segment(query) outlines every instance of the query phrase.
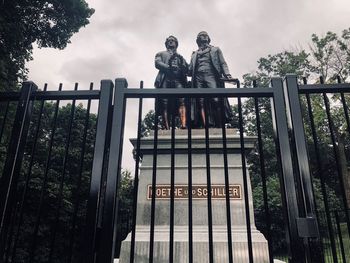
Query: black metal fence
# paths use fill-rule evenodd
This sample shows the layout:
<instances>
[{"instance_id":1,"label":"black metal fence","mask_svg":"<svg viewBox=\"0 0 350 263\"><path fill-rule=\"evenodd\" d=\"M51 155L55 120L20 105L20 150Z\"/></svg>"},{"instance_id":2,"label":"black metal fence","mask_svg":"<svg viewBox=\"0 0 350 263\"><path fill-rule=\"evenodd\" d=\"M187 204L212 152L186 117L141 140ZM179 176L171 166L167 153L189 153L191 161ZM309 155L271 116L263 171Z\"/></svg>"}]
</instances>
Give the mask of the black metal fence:
<instances>
[{"instance_id":1,"label":"black metal fence","mask_svg":"<svg viewBox=\"0 0 350 263\"><path fill-rule=\"evenodd\" d=\"M90 187L97 187L99 192L102 169L98 170L98 162L93 160L93 156L104 156L94 144L102 143L97 140L104 140L103 125L107 127L107 115L111 107L112 87L106 87L100 90L93 90L92 84L89 90L78 90L78 85L71 91L63 91L61 84L58 91L47 91L46 85L42 91L38 91L35 83L25 82L20 92L2 93L0 101L1 113L1 188L1 262L83 262L81 258L86 233L87 203L88 198L91 205L99 202L99 195L93 196ZM96 105L95 101L99 102L98 116L91 112L91 105ZM94 218L98 211L94 207L89 218ZM101 129L96 134L96 125ZM94 168L94 177L90 174Z\"/></svg>"},{"instance_id":2,"label":"black metal fence","mask_svg":"<svg viewBox=\"0 0 350 263\"><path fill-rule=\"evenodd\" d=\"M350 90L349 84L340 82L340 78L338 77L335 84L324 84L323 78L321 77L318 84L309 85L304 77L302 85L298 85L298 89L303 106L304 124L307 137L307 143L310 156L311 179L313 180L315 198L315 206L317 209L318 219L324 254L325 262L349 262L350 258L349 252L349 236L350 232L349 215L349 206L350 202L349 193L350 188L348 168L349 164L349 137L350 133L349 104L349 99L348 94Z\"/></svg>"},{"instance_id":3,"label":"black metal fence","mask_svg":"<svg viewBox=\"0 0 350 263\"><path fill-rule=\"evenodd\" d=\"M144 151L142 147L145 124L142 120L144 99L185 98L188 110L196 98L219 98L219 109L223 115L223 98L229 98L235 114L235 120L229 125L222 124L219 133L222 146L214 151L211 147L212 129L206 125L203 129L204 142L202 150L192 146L195 130L189 126L182 134L186 138L181 149L176 148L179 132L176 128L176 117L172 115L169 136L169 208L167 250L168 262L177 262L176 225L177 220L176 209L178 200L175 196L178 154L186 155L186 185L188 192L186 199L186 232L189 262L195 262L196 251L195 247L194 224L196 201L191 190L197 185L194 173L198 152L204 156L206 198L205 202L207 229L206 252L208 262L216 262L215 217L215 199L212 193L213 178L213 154L219 154L222 161L225 197L223 202L225 222L227 262L238 262L233 225L237 220L244 219L245 262L259 262L260 258L254 247L254 225L264 235L267 245L268 262L278 259L294 262L349 262L349 220L347 191L349 182L347 170L349 123L347 94L350 90L349 84L335 84L299 85L295 76L287 76L284 84L281 78L272 79L270 87L260 87L255 83L250 87L241 88L238 81L235 88L217 89L182 89L159 89L127 88L126 79L116 79L113 99L113 82L101 81L101 90L79 90L77 84L74 91L52 91L38 91L34 83L24 83L21 92L0 93L0 145L1 197L0 254L3 262L111 262L119 254L121 237L127 234L116 230L122 216L126 219L127 229L131 229L127 262L138 262L137 237L138 199L147 197L138 195ZM125 126L133 122L134 118L125 119L127 101L138 99L137 135L135 139L133 196L127 196L133 204L133 217L118 214L120 193L120 183ZM159 145L161 119L154 117L148 128L154 131L149 137L152 147L148 150L151 157L151 189L157 189L159 178L159 161L164 151ZM239 218L234 213L229 189L232 176L230 157L233 151L238 156L242 185L243 214ZM157 228L157 208L162 201L156 197L156 191L152 191L149 201L147 261L158 262L154 233ZM249 136L256 139L254 150L246 151L246 140ZM236 135L238 144L234 151L228 138ZM91 105L95 100L98 104L97 114L91 112ZM333 114L336 108L343 108L343 114ZM154 107L154 116L160 116L159 109ZM255 209L250 208L250 193ZM187 110L187 121L192 118ZM337 92L333 101L329 97Z\"/></svg>"}]
</instances>

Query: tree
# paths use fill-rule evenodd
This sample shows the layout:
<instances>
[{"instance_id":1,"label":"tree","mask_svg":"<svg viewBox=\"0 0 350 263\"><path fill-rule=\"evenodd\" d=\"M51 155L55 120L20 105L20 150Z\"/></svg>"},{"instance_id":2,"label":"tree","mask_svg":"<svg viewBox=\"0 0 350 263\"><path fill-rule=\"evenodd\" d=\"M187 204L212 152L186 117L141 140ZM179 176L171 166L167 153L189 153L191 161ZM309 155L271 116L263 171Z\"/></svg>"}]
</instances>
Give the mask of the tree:
<instances>
[{"instance_id":1,"label":"tree","mask_svg":"<svg viewBox=\"0 0 350 263\"><path fill-rule=\"evenodd\" d=\"M94 9L89 8L87 3L83 0L64 0L60 1L50 0L5 0L0 3L0 90L12 90L16 88L18 81L26 79L27 69L24 64L32 58L33 43L37 43L39 48L48 47L63 49L70 41L71 36L81 28L89 23L89 19L94 12Z\"/></svg>"},{"instance_id":2,"label":"tree","mask_svg":"<svg viewBox=\"0 0 350 263\"><path fill-rule=\"evenodd\" d=\"M131 176L131 172L127 170L122 170L121 175L119 190L119 199L118 214L117 231L117 235L118 239L116 241L116 255L118 256L120 252L121 243L127 236L132 229L133 201L134 195L133 197L134 180Z\"/></svg>"},{"instance_id":3,"label":"tree","mask_svg":"<svg viewBox=\"0 0 350 263\"><path fill-rule=\"evenodd\" d=\"M48 168L45 172L53 126L56 104L51 102L45 102L37 138L36 134L41 102L36 100L34 107L22 164L20 177L18 182L16 198L16 208L11 223L13 227L13 234L7 254L14 256L13 262L27 262L32 248L35 229L40 214L40 221L37 233L37 240L34 255L34 262L47 262L50 252L50 245L56 230L52 262L69 262L70 258L73 262L77 262L82 252L82 245L84 238L84 229L86 222L86 214L87 200L89 195L92 163L95 139L97 115L90 113L88 121L86 121L87 111L81 104L75 106L69 145L68 144L68 136L72 104L68 104L58 108L56 127ZM35 154L30 154L35 144L36 149ZM67 160L65 172L63 172L63 163ZM85 144L84 156L82 156L83 141ZM65 148L68 146L68 155L65 157ZM40 199L42 207L41 214L39 210ZM86 141L83 140L86 127ZM45 176L48 180L44 188ZM63 179L62 189L59 188ZM26 178L30 178L27 185ZM26 192L23 199L24 190Z\"/></svg>"},{"instance_id":4,"label":"tree","mask_svg":"<svg viewBox=\"0 0 350 263\"><path fill-rule=\"evenodd\" d=\"M349 159L349 152L350 144L344 112L339 95L330 95L325 98L321 95L314 95L310 96L311 103L322 167L319 166L316 160L314 144L305 96L300 96L308 148L310 156L310 164L313 181L313 188L315 196L317 211L320 215L319 220L324 237L328 236L324 214L326 204L333 210L344 210L340 186L343 182L338 177L335 157L339 157L342 170L347 170L347 159ZM268 86L271 78L275 76L283 77L288 73L296 74L301 82L302 77L307 77L312 82L320 82L320 75L326 83L333 83L338 75L344 81L350 76L349 63L349 30L345 29L340 36L330 31L324 36L312 35L309 50L302 49L291 51L284 51L258 60L258 69L254 72L243 75L244 86L251 87L254 80L261 86ZM264 164L267 176L267 196L271 219L272 244L274 251L279 251L285 246L284 233L283 216L281 212L281 192L278 174L275 143L273 137L271 107L269 99L262 98L258 100L259 105L265 160L270 160ZM257 223L258 227L263 233L267 233L265 219L260 164L257 157L259 153L256 149L248 158L252 180L252 184ZM254 107L255 99L249 99L243 104L245 130L248 135L257 135L256 116ZM331 127L334 131L337 143L335 154L329 132ZM325 106L325 99L330 106L333 121L328 121ZM321 175L324 179L324 190L327 196L327 203L322 191L320 180ZM347 172L343 172L343 176L347 176Z\"/></svg>"},{"instance_id":5,"label":"tree","mask_svg":"<svg viewBox=\"0 0 350 263\"><path fill-rule=\"evenodd\" d=\"M87 111L83 104L75 105L69 145L68 141L72 110L72 103L57 108L56 128L54 134L51 155L49 156L50 140L53 132L56 103L45 101L43 108L39 129L37 129L40 114L41 101L35 101L20 174L16 194L16 207L11 224L12 233L7 254L14 256L13 262L27 262L30 256L36 226L40 214L40 223L38 228L34 256L35 262L47 262L50 254L53 237L56 230L52 262L77 262L81 260L86 222L87 201L89 196L92 165L96 132L96 126L97 118L96 114L90 113L87 121ZM117 226L118 237L116 248L118 254L121 242L131 229L132 206L133 196L133 179L129 171L123 170L121 174L119 197L119 214ZM0 143L0 151L5 153L9 143L9 139L7 135ZM6 129L9 135L11 132L14 113L10 114ZM0 173L3 169L6 154L1 154L0 163ZM64 155L68 145L68 156ZM63 172L63 165L66 161L66 168ZM85 127L86 129L86 140L84 141ZM31 150L35 147L36 149L33 155ZM39 214L39 202L42 208ZM63 179L62 190L60 190L61 182ZM85 146L84 156L81 154ZM45 177L47 182L44 187ZM51 158L48 165L48 157Z\"/></svg>"},{"instance_id":6,"label":"tree","mask_svg":"<svg viewBox=\"0 0 350 263\"><path fill-rule=\"evenodd\" d=\"M309 47L310 47L311 54L314 59L311 62L311 70L318 75L322 76L326 79L334 80L339 75L344 82L349 76L350 65L349 67L350 56L350 29L344 29L341 36L339 36L333 32L329 32L324 36L320 37L315 34L312 35L312 42Z\"/></svg>"}]
</instances>

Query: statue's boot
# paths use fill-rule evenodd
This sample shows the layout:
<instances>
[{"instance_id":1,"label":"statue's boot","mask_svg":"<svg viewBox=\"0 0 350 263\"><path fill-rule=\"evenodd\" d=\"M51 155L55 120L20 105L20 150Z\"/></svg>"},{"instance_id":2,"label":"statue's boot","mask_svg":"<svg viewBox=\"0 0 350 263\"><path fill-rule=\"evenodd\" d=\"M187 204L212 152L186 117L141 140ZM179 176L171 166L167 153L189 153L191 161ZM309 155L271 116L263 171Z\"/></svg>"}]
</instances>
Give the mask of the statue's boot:
<instances>
[{"instance_id":1,"label":"statue's boot","mask_svg":"<svg viewBox=\"0 0 350 263\"><path fill-rule=\"evenodd\" d=\"M180 106L179 108L179 112L181 127L181 129L186 129L186 107L184 106Z\"/></svg>"}]
</instances>

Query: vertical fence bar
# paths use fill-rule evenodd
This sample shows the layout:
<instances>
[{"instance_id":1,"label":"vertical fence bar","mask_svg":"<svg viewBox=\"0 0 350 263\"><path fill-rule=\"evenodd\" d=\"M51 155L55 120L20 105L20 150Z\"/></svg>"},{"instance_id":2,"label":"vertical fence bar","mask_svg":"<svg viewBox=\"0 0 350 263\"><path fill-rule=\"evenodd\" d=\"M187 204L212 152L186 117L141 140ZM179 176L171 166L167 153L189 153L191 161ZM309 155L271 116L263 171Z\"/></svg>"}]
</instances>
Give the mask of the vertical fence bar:
<instances>
[{"instance_id":1,"label":"vertical fence bar","mask_svg":"<svg viewBox=\"0 0 350 263\"><path fill-rule=\"evenodd\" d=\"M350 135L350 125L349 110L346 101L345 96L343 92L341 92L341 100L345 116L345 120L346 120L348 134ZM345 192L346 196L347 202L350 203L350 193L347 191ZM341 82L341 80L340 76L337 76L337 80L340 85ZM346 180L342 182L342 184L346 184L347 183ZM340 143L339 142L339 147L341 147ZM347 161L345 160L344 160L345 162ZM350 238L350 235L349 236Z\"/></svg>"},{"instance_id":2,"label":"vertical fence bar","mask_svg":"<svg viewBox=\"0 0 350 263\"><path fill-rule=\"evenodd\" d=\"M7 116L9 108L10 102L11 101L7 101L4 115L1 123L0 136L0 145L1 143L3 134L5 127Z\"/></svg>"},{"instance_id":3,"label":"vertical fence bar","mask_svg":"<svg viewBox=\"0 0 350 263\"><path fill-rule=\"evenodd\" d=\"M10 222L11 221L12 222L10 226L9 232L7 240L7 246L5 252L5 263L8 263L11 253L10 253L12 242L13 234L15 227L16 222L16 218L19 207L19 202L15 202L15 207L13 210L13 211Z\"/></svg>"},{"instance_id":4,"label":"vertical fence bar","mask_svg":"<svg viewBox=\"0 0 350 263\"><path fill-rule=\"evenodd\" d=\"M59 225L60 210L61 210L63 196L63 192L64 182L66 174L67 160L69 157L69 149L71 142L71 133L73 124L75 109L75 101L74 99L71 106L71 110L69 119L68 136L66 142L64 153L62 167L63 165L62 171L59 188L58 199L58 201L55 216L55 222L52 227L53 229L50 231L52 232L49 257L49 262L51 262L53 256L56 238L58 225ZM74 90L76 91L78 89L78 85L76 82Z\"/></svg>"},{"instance_id":5,"label":"vertical fence bar","mask_svg":"<svg viewBox=\"0 0 350 263\"><path fill-rule=\"evenodd\" d=\"M125 115L126 101L123 90L127 88L127 79L119 78L115 80L116 91L115 91L112 123L111 132L110 150L109 154L105 196L104 202L103 217L100 245L98 255L98 263L102 263L113 262L114 258L114 252L116 236L116 227L118 216L118 197L121 168L122 153L124 133Z\"/></svg>"},{"instance_id":6,"label":"vertical fence bar","mask_svg":"<svg viewBox=\"0 0 350 263\"><path fill-rule=\"evenodd\" d=\"M17 229L14 239L14 244L12 250L12 254L11 259L14 263L15 262L16 252L18 239L20 234L20 231L22 223L24 211L24 207L26 203L26 198L28 190L29 184L29 182L31 178L31 174L34 161L34 156L36 152L38 138L40 130L40 128L42 117L43 110L45 102L46 101L42 100L40 106L38 121L35 130L34 140L32 149L30 154L30 158L28 171L26 175L25 184L23 191L22 196L20 203L21 205L19 211L19 217ZM47 84L45 84L44 89L45 92L47 89Z\"/></svg>"},{"instance_id":7,"label":"vertical fence bar","mask_svg":"<svg viewBox=\"0 0 350 263\"><path fill-rule=\"evenodd\" d=\"M304 238L304 244L307 248L306 253L309 258L312 257L313 259L322 260L323 258L322 251L316 248L321 248L321 243L319 239L320 236L318 228L318 223L316 219L316 203L314 197L311 173L310 172L309 161L302 115L298 89L297 76L295 75L287 75L285 81L284 89L286 102L288 124L292 132L292 140L295 146L294 149L296 153L296 159L299 173L298 173L300 184L299 192L303 202L303 213L310 222L311 219L316 229L316 233L310 233L310 236ZM317 238L315 245L316 249L310 250L309 237Z\"/></svg>"},{"instance_id":8,"label":"vertical fence bar","mask_svg":"<svg viewBox=\"0 0 350 263\"><path fill-rule=\"evenodd\" d=\"M321 183L321 190L324 202L327 226L331 244L331 248L333 260L335 263L338 262L336 252L334 234L331 222L330 211L325 183L324 170L320 154L320 151L318 145L318 141L315 124L312 110L312 106L310 96L309 94L306 94L307 106L308 111L308 115L310 119L310 123L312 135L312 139L314 143L314 148L316 157L316 161L318 169L319 176ZM305 78L304 80L304 84L308 83L307 82Z\"/></svg>"},{"instance_id":9,"label":"vertical fence bar","mask_svg":"<svg viewBox=\"0 0 350 263\"><path fill-rule=\"evenodd\" d=\"M284 89L286 98L287 118L294 137L300 180L302 183L302 192L306 216L315 218L315 203L309 164L308 159L308 153L306 145L306 141L304 128L302 120L301 107L299 99L297 78L296 75L287 75L285 81Z\"/></svg>"},{"instance_id":10,"label":"vertical fence bar","mask_svg":"<svg viewBox=\"0 0 350 263\"><path fill-rule=\"evenodd\" d=\"M174 112L172 112L171 117L171 166L170 183L171 187L170 194L170 232L169 236L170 240L169 245L169 263L173 263L174 259L174 207L175 181L175 116Z\"/></svg>"},{"instance_id":11,"label":"vertical fence bar","mask_svg":"<svg viewBox=\"0 0 350 263\"><path fill-rule=\"evenodd\" d=\"M96 263L96 250L98 245L97 240L99 231L98 226L99 204L100 198L101 182L104 170L104 164L106 161L106 157L108 145L107 146L109 134L108 124L110 109L112 105L113 88L114 86L112 81L108 80L102 80L101 83L100 97L99 102L96 135L92 168L89 197L87 208L87 215L85 249L85 262L92 263Z\"/></svg>"},{"instance_id":12,"label":"vertical fence bar","mask_svg":"<svg viewBox=\"0 0 350 263\"><path fill-rule=\"evenodd\" d=\"M130 263L134 263L135 242L136 230L137 208L138 191L139 175L140 152L141 138L141 133L142 113L143 99L141 98L139 99L138 120L137 136L136 147L136 153L135 158L136 156L135 165L135 176L134 180L133 199L133 207L132 228L131 245L130 254ZM141 81L140 85L140 89L143 89L143 81Z\"/></svg>"},{"instance_id":13,"label":"vertical fence bar","mask_svg":"<svg viewBox=\"0 0 350 263\"><path fill-rule=\"evenodd\" d=\"M24 82L22 87L21 94L19 99L13 128L7 156L4 167L0 185L0 211L1 215L0 230L0 258L2 258L6 245L6 238L9 228L9 222L11 215L11 211L14 206L16 188L21 166L29 126L33 103L30 99L31 94L38 88L33 82Z\"/></svg>"},{"instance_id":14,"label":"vertical fence bar","mask_svg":"<svg viewBox=\"0 0 350 263\"><path fill-rule=\"evenodd\" d=\"M268 249L269 253L269 263L273 263L272 239L271 230L271 218L268 204L267 185L265 165L265 160L263 146L263 145L260 116L258 98L254 98L254 104L256 117L256 121L258 138L258 147L259 155L260 169L262 182L263 194L263 199L265 216L267 232ZM253 83L253 87L256 88L257 84L255 80Z\"/></svg>"},{"instance_id":15,"label":"vertical fence bar","mask_svg":"<svg viewBox=\"0 0 350 263\"><path fill-rule=\"evenodd\" d=\"M192 127L191 116L191 102L192 98L186 98L186 103L187 127L188 131L187 133L188 139L187 137L188 151L187 150L188 158L188 191L188 222L189 248L189 263L193 263L193 227L192 206L192 140L192 130L191 125Z\"/></svg>"},{"instance_id":16,"label":"vertical fence bar","mask_svg":"<svg viewBox=\"0 0 350 263\"><path fill-rule=\"evenodd\" d=\"M350 134L350 123L349 112L345 97L344 93L342 92L340 94L341 96L341 100L345 116L345 121L346 119L348 133ZM340 78L338 78L338 83L341 83Z\"/></svg>"},{"instance_id":17,"label":"vertical fence bar","mask_svg":"<svg viewBox=\"0 0 350 263\"><path fill-rule=\"evenodd\" d=\"M345 191L343 174L341 168L341 164L339 159L339 155L337 149L338 145L337 143L336 132L335 130L336 128L334 124L331 116L330 105L329 100L326 93L323 93L323 98L326 110L327 118L329 126L330 134L332 142L334 155L336 163L338 176L342 195L343 203L346 212L345 215L349 236L350 238L350 221L349 212L348 214L349 209L348 204L346 198L346 191ZM324 80L321 76L320 79L321 84L324 84Z\"/></svg>"},{"instance_id":18,"label":"vertical fence bar","mask_svg":"<svg viewBox=\"0 0 350 263\"><path fill-rule=\"evenodd\" d=\"M73 217L72 217L70 233L69 245L68 262L71 263L73 258L73 250L75 238L75 233L76 223L78 215L79 205L79 193L81 189L82 179L83 176L84 160L86 148L86 144L88 132L90 115L91 102L91 98L88 101L84 123L83 140L82 138L81 148L82 150L80 156L80 160L77 185L74 192L72 193L76 193L75 201L74 204ZM90 86L90 90L94 89L93 88L93 84L91 82Z\"/></svg>"},{"instance_id":19,"label":"vertical fence bar","mask_svg":"<svg viewBox=\"0 0 350 263\"><path fill-rule=\"evenodd\" d=\"M339 238L340 252L341 250L342 260L344 263L346 262L346 259L344 247L343 238L341 229L340 224L339 216L337 211L334 211L335 218L338 234Z\"/></svg>"},{"instance_id":20,"label":"vertical fence bar","mask_svg":"<svg viewBox=\"0 0 350 263\"><path fill-rule=\"evenodd\" d=\"M241 97L238 97L238 106L239 120L240 142L240 148L241 156L242 168L243 184L244 192L245 210L246 222L247 234L248 248L249 262L252 263L254 262L253 255L252 243L251 230L251 226L250 213L249 206L248 187L248 183L247 176L248 178L246 163L245 151L244 136L244 127L242 109ZM239 82L236 88L240 88Z\"/></svg>"},{"instance_id":21,"label":"vertical fence bar","mask_svg":"<svg viewBox=\"0 0 350 263\"><path fill-rule=\"evenodd\" d=\"M334 211L331 211L332 228L335 229L335 240L334 240L336 247L337 253L337 257L339 262L343 263L342 261L341 254L340 256L339 251L340 249L338 240L339 238L337 230L336 220L334 216L335 215L332 216L333 213L334 214Z\"/></svg>"},{"instance_id":22,"label":"vertical fence bar","mask_svg":"<svg viewBox=\"0 0 350 263\"><path fill-rule=\"evenodd\" d=\"M44 195L46 191L49 170L51 165L51 155L53 147L54 140L57 124L57 120L59 108L59 100L56 101L56 102L51 133L49 141L48 151L48 155L46 159L44 175L43 181L41 187L39 203L39 206L34 226L34 230L32 234L32 241L30 250L29 255L29 261L30 263L34 261L35 259L35 252L37 244L37 237L41 220L43 206L44 200ZM59 91L63 90L62 89L62 84L60 84L59 87Z\"/></svg>"},{"instance_id":23,"label":"vertical fence bar","mask_svg":"<svg viewBox=\"0 0 350 263\"><path fill-rule=\"evenodd\" d=\"M153 157L152 178L152 187L151 208L151 213L150 230L150 234L149 255L149 263L153 263L154 238L155 212L156 191L157 171L157 159L158 153L157 149L158 145L158 123L159 107L159 103L156 98L155 103L155 115L154 126Z\"/></svg>"},{"instance_id":24,"label":"vertical fence bar","mask_svg":"<svg viewBox=\"0 0 350 263\"><path fill-rule=\"evenodd\" d=\"M227 140L225 122L224 103L223 99L220 99L220 108L219 110L221 114L222 137L223 141L223 152L224 170L225 190L226 212L227 229L228 255L229 263L233 263L232 239L231 218L231 208L230 195L229 186L230 186L228 166L227 149ZM226 99L228 98L223 98Z\"/></svg>"},{"instance_id":25,"label":"vertical fence bar","mask_svg":"<svg viewBox=\"0 0 350 263\"><path fill-rule=\"evenodd\" d=\"M297 199L295 187L291 151L289 140L285 110L285 104L283 90L283 84L281 78L273 78L271 82L274 95L272 102L272 112L275 134L277 140L278 156L282 174L280 175L282 197L285 209L287 224L287 240L289 256L289 263L301 263L305 262L304 253L304 249L298 234L296 219L299 217Z\"/></svg>"},{"instance_id":26,"label":"vertical fence bar","mask_svg":"<svg viewBox=\"0 0 350 263\"><path fill-rule=\"evenodd\" d=\"M340 93L341 99L343 105L343 109L344 111L346 124L349 135L350 133L350 125L349 110L347 104L346 106L346 102L345 98L344 93Z\"/></svg>"},{"instance_id":27,"label":"vertical fence bar","mask_svg":"<svg viewBox=\"0 0 350 263\"><path fill-rule=\"evenodd\" d=\"M205 141L206 165L207 187L208 196L207 194L208 217L208 223L209 253L209 262L212 263L214 262L213 244L213 240L212 211L212 206L211 185L211 178L210 163L210 159L209 128L208 107L210 102L208 97L204 99L205 124Z\"/></svg>"}]
</instances>

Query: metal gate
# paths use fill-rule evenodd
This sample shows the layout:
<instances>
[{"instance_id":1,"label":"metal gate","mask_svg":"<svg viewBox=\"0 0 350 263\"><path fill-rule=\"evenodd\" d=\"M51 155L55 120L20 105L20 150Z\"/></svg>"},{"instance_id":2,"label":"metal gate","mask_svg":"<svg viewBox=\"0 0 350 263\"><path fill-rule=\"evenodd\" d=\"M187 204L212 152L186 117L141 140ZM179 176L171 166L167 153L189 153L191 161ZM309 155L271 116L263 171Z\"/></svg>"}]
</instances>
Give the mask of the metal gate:
<instances>
[{"instance_id":1,"label":"metal gate","mask_svg":"<svg viewBox=\"0 0 350 263\"><path fill-rule=\"evenodd\" d=\"M65 91L61 83L57 91L48 91L46 85L41 92L33 82L24 82L20 92L1 93L0 100L2 113L1 124L1 226L1 262L85 262L85 251L96 239L101 203L101 183L107 146L105 140L109 133L108 119L112 104L113 85L109 82L102 82L101 90L94 90L92 84L85 90L79 90L76 83L73 90ZM96 108L98 103L98 114L92 112L92 105Z\"/></svg>"},{"instance_id":2,"label":"metal gate","mask_svg":"<svg viewBox=\"0 0 350 263\"><path fill-rule=\"evenodd\" d=\"M63 91L61 85L58 91L38 91L34 83L25 82L20 92L0 93L1 110L0 135L2 173L0 189L1 198L0 253L3 262L112 262L116 256L115 245L121 237L117 237L118 209L125 124L135 119L126 119L126 105L129 100L138 99L137 133L134 150L135 169L132 200L133 204L129 262L135 262L135 245L139 172L142 165L141 158L143 102L147 99L174 98L185 98L188 108L196 98L228 98L235 106L238 147L242 170L245 230L248 262L256 261L252 241L251 217L255 217L257 228L263 233L268 245L268 262L278 258L290 262L348 262L346 249L349 244L349 218L345 184L346 178L339 158L338 141L331 119L327 93L341 92L346 122L350 130L348 111L345 93L350 91L349 84L319 85L298 85L296 76L287 76L284 84L281 78L272 79L270 87L259 87L256 83L251 87L240 87L240 83L236 81L236 88L216 89L181 89L143 89L143 84L138 88L129 88L125 79L116 79L115 86L108 80L101 81L101 90L78 90L77 84L74 91ZM323 97L336 163L339 188L342 199L340 210L334 210L327 197L329 193L323 167L312 108L310 93L320 93ZM172 116L170 135L170 174L168 262L175 262L174 240L175 198L176 117ZM206 178L207 195L206 199L208 236L208 262L214 262L215 248L213 241L213 224L211 168L210 129L207 124L203 129L205 138ZM193 130L190 125L185 132L187 145L181 150L187 157L188 223L189 262L193 262L193 198L191 189L196 186L192 181L194 147L192 148ZM229 262L235 262L231 224L236 219L232 218L230 210L228 156L230 149L227 142L230 130L222 124L221 135L223 163L225 180L225 197L227 229L227 250ZM155 211L157 204L156 191L152 191L150 198L150 213L148 262L156 262L154 247ZM157 188L157 157L163 153L158 147L159 121L157 117L153 118L152 178L152 190ZM320 180L323 205L322 210L317 204L313 179L316 175ZM245 150L245 138L252 134L257 142L252 153ZM254 205L259 208L251 213L248 196L250 184L249 172L252 178ZM309 130L313 139L315 150L308 148L307 137ZM91 101L98 101L97 114L91 113ZM277 192L278 205L273 204L271 192ZM319 168L314 174L313 160L314 156ZM270 120L273 127L267 127L263 122ZM60 106L60 100L71 101ZM268 128L275 134L267 134ZM155 116L160 115L155 107ZM310 123L304 122L307 115ZM279 230L283 237L276 235ZM76 101L83 101L79 106Z\"/></svg>"}]
</instances>

